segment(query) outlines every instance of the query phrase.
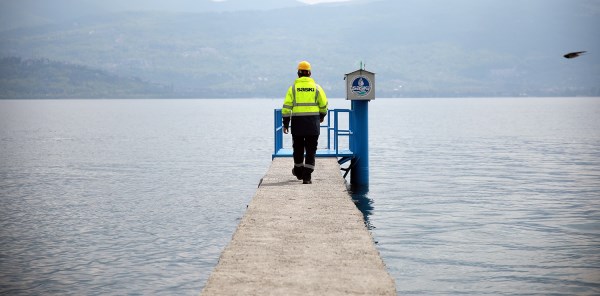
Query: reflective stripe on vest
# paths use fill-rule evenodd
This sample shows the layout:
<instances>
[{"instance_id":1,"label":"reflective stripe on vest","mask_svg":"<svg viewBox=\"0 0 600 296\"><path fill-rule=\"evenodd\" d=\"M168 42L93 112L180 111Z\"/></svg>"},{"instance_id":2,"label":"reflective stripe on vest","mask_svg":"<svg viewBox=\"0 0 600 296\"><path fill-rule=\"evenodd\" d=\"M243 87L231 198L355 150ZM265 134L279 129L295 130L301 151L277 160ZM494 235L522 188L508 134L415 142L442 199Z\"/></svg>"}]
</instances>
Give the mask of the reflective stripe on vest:
<instances>
[{"instance_id":1,"label":"reflective stripe on vest","mask_svg":"<svg viewBox=\"0 0 600 296\"><path fill-rule=\"evenodd\" d=\"M318 112L303 112L299 113L292 113L294 117L295 116L309 116L320 115L320 113ZM287 116L285 117L289 117L291 116Z\"/></svg>"}]
</instances>

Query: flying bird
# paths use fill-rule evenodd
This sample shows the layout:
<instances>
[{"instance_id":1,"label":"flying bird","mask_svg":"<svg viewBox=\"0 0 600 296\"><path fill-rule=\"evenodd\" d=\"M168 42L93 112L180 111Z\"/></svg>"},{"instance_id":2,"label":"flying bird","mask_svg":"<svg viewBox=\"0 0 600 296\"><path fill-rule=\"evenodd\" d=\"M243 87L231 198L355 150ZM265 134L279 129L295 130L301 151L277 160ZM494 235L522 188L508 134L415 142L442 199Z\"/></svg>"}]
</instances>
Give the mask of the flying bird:
<instances>
[{"instance_id":1,"label":"flying bird","mask_svg":"<svg viewBox=\"0 0 600 296\"><path fill-rule=\"evenodd\" d=\"M564 55L565 58L570 59L578 57L583 54L587 52L585 51L581 51L577 52L574 52L568 53Z\"/></svg>"}]
</instances>

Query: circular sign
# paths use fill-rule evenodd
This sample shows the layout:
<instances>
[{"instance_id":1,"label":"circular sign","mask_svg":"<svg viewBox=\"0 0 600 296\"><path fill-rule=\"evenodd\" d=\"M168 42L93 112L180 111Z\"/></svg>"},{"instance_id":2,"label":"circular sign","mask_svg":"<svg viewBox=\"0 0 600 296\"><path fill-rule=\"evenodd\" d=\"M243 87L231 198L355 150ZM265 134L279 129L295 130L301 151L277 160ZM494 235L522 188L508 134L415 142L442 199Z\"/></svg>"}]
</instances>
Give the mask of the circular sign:
<instances>
[{"instance_id":1,"label":"circular sign","mask_svg":"<svg viewBox=\"0 0 600 296\"><path fill-rule=\"evenodd\" d=\"M351 89L352 93L360 97L368 95L371 90L371 83L367 77L363 76L357 76L352 82Z\"/></svg>"}]
</instances>

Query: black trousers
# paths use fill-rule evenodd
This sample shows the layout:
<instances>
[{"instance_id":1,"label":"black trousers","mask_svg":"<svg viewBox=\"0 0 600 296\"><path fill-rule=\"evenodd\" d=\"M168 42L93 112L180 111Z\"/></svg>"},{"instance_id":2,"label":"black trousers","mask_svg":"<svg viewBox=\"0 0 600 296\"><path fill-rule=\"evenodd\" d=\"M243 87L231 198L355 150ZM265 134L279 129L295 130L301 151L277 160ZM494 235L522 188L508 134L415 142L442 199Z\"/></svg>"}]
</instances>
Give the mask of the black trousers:
<instances>
[{"instance_id":1,"label":"black trousers","mask_svg":"<svg viewBox=\"0 0 600 296\"><path fill-rule=\"evenodd\" d=\"M309 173L310 172L314 171L316 153L318 144L319 135L315 135L303 136L292 135L293 145L293 155L295 166L301 166L303 163L305 169L309 169ZM306 156L303 155L306 151Z\"/></svg>"}]
</instances>

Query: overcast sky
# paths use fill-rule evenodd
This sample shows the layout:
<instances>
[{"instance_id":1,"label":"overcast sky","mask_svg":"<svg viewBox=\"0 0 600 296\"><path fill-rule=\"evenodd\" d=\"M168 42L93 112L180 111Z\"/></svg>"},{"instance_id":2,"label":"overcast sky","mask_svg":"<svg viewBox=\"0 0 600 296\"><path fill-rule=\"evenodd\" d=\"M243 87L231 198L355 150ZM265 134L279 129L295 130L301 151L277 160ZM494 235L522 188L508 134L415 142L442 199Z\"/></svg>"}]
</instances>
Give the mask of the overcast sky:
<instances>
[{"instance_id":1,"label":"overcast sky","mask_svg":"<svg viewBox=\"0 0 600 296\"><path fill-rule=\"evenodd\" d=\"M352 1L350 0L299 0L302 2L310 4L324 3L329 2L343 2Z\"/></svg>"},{"instance_id":2,"label":"overcast sky","mask_svg":"<svg viewBox=\"0 0 600 296\"><path fill-rule=\"evenodd\" d=\"M303 2L309 4L327 3L334 2L344 2L353 1L351 0L300 0L298 1ZM228 0L211 0L215 2L221 2L226 1Z\"/></svg>"}]
</instances>

